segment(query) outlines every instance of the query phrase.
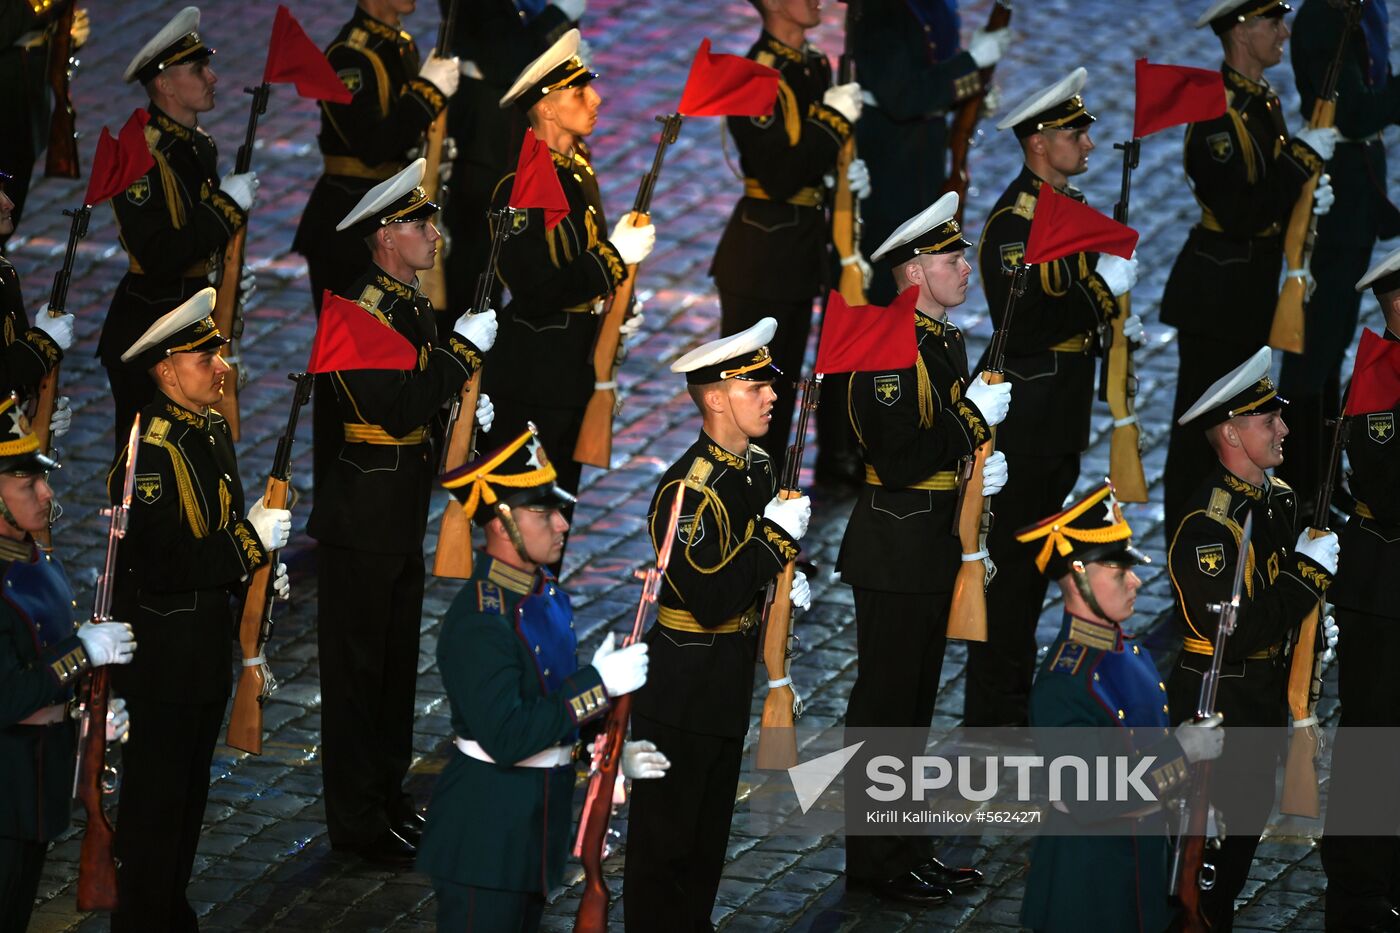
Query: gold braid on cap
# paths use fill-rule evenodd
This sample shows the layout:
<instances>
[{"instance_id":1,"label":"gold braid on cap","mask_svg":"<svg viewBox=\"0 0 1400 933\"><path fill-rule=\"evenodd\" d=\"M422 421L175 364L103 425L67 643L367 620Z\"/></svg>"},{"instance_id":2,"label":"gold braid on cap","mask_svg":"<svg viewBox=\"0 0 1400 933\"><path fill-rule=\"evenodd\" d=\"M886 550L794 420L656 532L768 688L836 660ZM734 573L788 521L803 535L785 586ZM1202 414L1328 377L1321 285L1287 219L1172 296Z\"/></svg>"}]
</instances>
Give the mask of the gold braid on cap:
<instances>
[{"instance_id":1,"label":"gold braid on cap","mask_svg":"<svg viewBox=\"0 0 1400 933\"><path fill-rule=\"evenodd\" d=\"M185 344L168 348L164 351L167 356L180 352L187 352L197 350L212 339L221 336L211 315L194 325L201 335Z\"/></svg>"},{"instance_id":2,"label":"gold braid on cap","mask_svg":"<svg viewBox=\"0 0 1400 933\"><path fill-rule=\"evenodd\" d=\"M1068 102L1070 106L1076 108L1070 114L1051 120L1037 121L1037 131L1052 128L1058 128L1084 114L1085 110L1082 95L1074 95Z\"/></svg>"},{"instance_id":3,"label":"gold braid on cap","mask_svg":"<svg viewBox=\"0 0 1400 933\"><path fill-rule=\"evenodd\" d=\"M562 64L573 69L567 76L560 80L551 84L543 86L540 90L541 96L547 95L555 90L567 87L570 83L588 70L588 68L577 55Z\"/></svg>"},{"instance_id":4,"label":"gold braid on cap","mask_svg":"<svg viewBox=\"0 0 1400 933\"><path fill-rule=\"evenodd\" d=\"M400 218L420 207L429 200L425 190L421 185L411 190L408 194L410 201L408 205L380 219L379 224L383 226L395 222Z\"/></svg>"},{"instance_id":5,"label":"gold braid on cap","mask_svg":"<svg viewBox=\"0 0 1400 933\"><path fill-rule=\"evenodd\" d=\"M1082 529L1071 527L1070 522L1082 515L1092 507L1101 504L1110 493L1110 489L1105 489L1102 495L1094 497L1057 516L1050 524L1016 535L1016 540L1021 543L1029 543L1044 538L1045 542L1035 560L1038 571L1043 573L1054 551L1067 558L1074 550L1073 542L1088 544L1102 544L1129 539L1132 533L1129 524L1120 518L1112 525L1100 528Z\"/></svg>"},{"instance_id":6,"label":"gold braid on cap","mask_svg":"<svg viewBox=\"0 0 1400 933\"><path fill-rule=\"evenodd\" d=\"M959 225L956 220L945 223L944 227L951 227L951 234L945 239L940 242L930 246L920 247L914 250L915 255L934 253L954 242L962 237L962 233Z\"/></svg>"},{"instance_id":7,"label":"gold braid on cap","mask_svg":"<svg viewBox=\"0 0 1400 933\"><path fill-rule=\"evenodd\" d=\"M17 456L38 451L40 446L38 437L31 431L28 420L22 412L17 412L18 424L21 434L19 438L0 442L0 456L6 457ZM0 414L5 414L17 405L18 401L13 393L0 404Z\"/></svg>"},{"instance_id":8,"label":"gold braid on cap","mask_svg":"<svg viewBox=\"0 0 1400 933\"><path fill-rule=\"evenodd\" d=\"M1255 387L1266 390L1263 395L1237 408L1231 408L1228 413L1230 418L1249 413L1278 395L1270 377L1266 376Z\"/></svg>"},{"instance_id":9,"label":"gold braid on cap","mask_svg":"<svg viewBox=\"0 0 1400 933\"><path fill-rule=\"evenodd\" d=\"M543 485L556 479L557 474L551 462L527 472L513 475L496 474L491 472L500 466L535 435L528 430L517 440L481 464L477 469L442 484L445 489L458 489L470 484L472 488L467 500L462 506L469 517L474 515L479 504L483 502L489 506L494 506L499 499L494 487L525 488Z\"/></svg>"},{"instance_id":10,"label":"gold braid on cap","mask_svg":"<svg viewBox=\"0 0 1400 933\"><path fill-rule=\"evenodd\" d=\"M772 358L768 347L764 346L758 350L754 357L748 364L731 369L720 371L720 380L730 379L759 369L771 364Z\"/></svg>"}]
</instances>

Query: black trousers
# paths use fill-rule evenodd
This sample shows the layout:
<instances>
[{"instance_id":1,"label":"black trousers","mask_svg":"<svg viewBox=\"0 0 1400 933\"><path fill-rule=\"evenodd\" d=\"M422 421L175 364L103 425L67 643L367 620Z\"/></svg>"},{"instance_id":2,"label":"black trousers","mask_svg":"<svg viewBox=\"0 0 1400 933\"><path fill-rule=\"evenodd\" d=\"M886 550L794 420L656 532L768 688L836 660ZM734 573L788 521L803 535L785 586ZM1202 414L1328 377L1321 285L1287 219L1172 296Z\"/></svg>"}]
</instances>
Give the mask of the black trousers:
<instances>
[{"instance_id":1,"label":"black trousers","mask_svg":"<svg viewBox=\"0 0 1400 933\"><path fill-rule=\"evenodd\" d=\"M377 554L324 544L318 546L318 591L317 636L322 696L323 772L328 833L333 846L352 846L367 842L402 823L412 811L412 800L401 787L412 758L412 733L425 572L423 555Z\"/></svg>"},{"instance_id":2,"label":"black trousers","mask_svg":"<svg viewBox=\"0 0 1400 933\"><path fill-rule=\"evenodd\" d=\"M1202 335L1180 331L1177 337L1179 360L1171 427L1163 483L1165 529L1167 544L1171 543L1186 513L1187 503L1207 477L1217 468L1218 459L1205 437L1203 429L1196 425L1180 426L1176 420L1197 401L1213 383L1249 358L1259 347L1230 342L1224 334Z\"/></svg>"},{"instance_id":3,"label":"black trousers","mask_svg":"<svg viewBox=\"0 0 1400 933\"><path fill-rule=\"evenodd\" d=\"M198 704L175 703L141 697L127 697L128 710L135 727L122 753L123 772L113 850L118 861L118 909L113 912L111 928L115 933L158 930L176 933L199 930L198 920L186 897L201 830L210 781L210 766L224 714L225 700Z\"/></svg>"},{"instance_id":4,"label":"black trousers","mask_svg":"<svg viewBox=\"0 0 1400 933\"><path fill-rule=\"evenodd\" d=\"M1365 807L1365 817L1373 822L1379 835L1361 836L1326 833L1321 844L1322 863L1328 879L1326 914L1328 928L1347 929L1349 925L1379 921L1392 906L1400 906L1400 801L1393 795L1379 797L1367 788L1377 787L1377 775L1400 773L1400 750L1391 742L1368 739L1366 727L1400 727L1400 680L1394 676L1394 659L1400 651L1400 619L1383 617L1338 607L1340 723L1342 730L1334 747L1329 795L1329 813L1343 801L1354 800Z\"/></svg>"},{"instance_id":5,"label":"black trousers","mask_svg":"<svg viewBox=\"0 0 1400 933\"><path fill-rule=\"evenodd\" d=\"M926 729L931 725L946 646L946 626L951 594L925 594L889 593L855 587L854 591L857 631L858 669L847 708L846 727L912 727ZM846 871L851 881L884 881L912 869L933 855L933 838L928 836L846 836ZM923 747L908 750L910 754L923 754ZM847 789L859 793L854 780ZM855 812L849 804L846 812Z\"/></svg>"},{"instance_id":6,"label":"black trousers","mask_svg":"<svg viewBox=\"0 0 1400 933\"><path fill-rule=\"evenodd\" d=\"M780 476L793 428L793 414L796 403L795 382L802 377L802 368L812 321L812 301L774 302L720 291L721 315L721 336L737 333L759 322L763 317L774 317L777 322L777 330L769 346L774 364L783 374L773 387L777 395L768 432L764 437L755 439L771 456L776 475Z\"/></svg>"},{"instance_id":7,"label":"black trousers","mask_svg":"<svg viewBox=\"0 0 1400 933\"><path fill-rule=\"evenodd\" d=\"M343 439L342 418L329 374L321 374L314 377L312 408L312 448L313 488L318 485L329 462L337 456ZM319 319L324 291L353 300L358 297L344 294L366 270L369 260L367 254L360 252L344 257L320 255L307 257L314 314Z\"/></svg>"},{"instance_id":8,"label":"black trousers","mask_svg":"<svg viewBox=\"0 0 1400 933\"><path fill-rule=\"evenodd\" d=\"M433 878L433 887L438 907L437 918L437 929L446 933L532 933L539 930L545 905L543 897L537 892L508 891L460 884L441 878Z\"/></svg>"},{"instance_id":9,"label":"black trousers","mask_svg":"<svg viewBox=\"0 0 1400 933\"><path fill-rule=\"evenodd\" d=\"M743 738L696 734L633 714L632 739L653 741L673 763L665 778L635 782L629 812L624 875L624 928L635 933L693 933L714 930L711 918L726 851L742 759Z\"/></svg>"},{"instance_id":10,"label":"black trousers","mask_svg":"<svg viewBox=\"0 0 1400 933\"><path fill-rule=\"evenodd\" d=\"M0 933L26 933L31 915L47 851L47 842L0 837Z\"/></svg>"},{"instance_id":11,"label":"black trousers","mask_svg":"<svg viewBox=\"0 0 1400 933\"><path fill-rule=\"evenodd\" d=\"M1009 480L1005 488L991 501L994 518L987 546L997 571L987 591L988 641L984 643L969 642L964 715L965 726L1018 726L1027 724L1029 693L1035 670L1036 650L1035 634L1049 581L1035 567L1033 548L1015 541L1016 532L1058 511L1078 480L1080 465L1079 454L1039 457L1008 453Z\"/></svg>"}]
</instances>

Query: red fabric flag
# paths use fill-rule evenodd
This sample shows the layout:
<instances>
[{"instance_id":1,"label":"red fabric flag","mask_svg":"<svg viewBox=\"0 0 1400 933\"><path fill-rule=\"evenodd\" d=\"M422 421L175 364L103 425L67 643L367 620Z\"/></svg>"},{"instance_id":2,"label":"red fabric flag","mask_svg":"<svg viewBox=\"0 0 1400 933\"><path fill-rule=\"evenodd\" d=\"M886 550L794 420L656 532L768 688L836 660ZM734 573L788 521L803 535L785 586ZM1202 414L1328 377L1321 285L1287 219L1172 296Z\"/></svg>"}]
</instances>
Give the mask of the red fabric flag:
<instances>
[{"instance_id":1,"label":"red fabric flag","mask_svg":"<svg viewBox=\"0 0 1400 933\"><path fill-rule=\"evenodd\" d=\"M285 5L279 5L276 12L263 77L263 83L293 83L301 97L343 104L349 104L354 96L339 77L323 53L312 41Z\"/></svg>"},{"instance_id":2,"label":"red fabric flag","mask_svg":"<svg viewBox=\"0 0 1400 933\"><path fill-rule=\"evenodd\" d=\"M1131 228L1115 221L1073 198L1057 193L1049 184L1041 186L1026 247L1025 262L1029 264L1049 262L1083 251L1112 253L1125 259L1130 258L1140 236Z\"/></svg>"},{"instance_id":3,"label":"red fabric flag","mask_svg":"<svg viewBox=\"0 0 1400 933\"><path fill-rule=\"evenodd\" d=\"M391 327L387 327L361 306L326 290L323 294L323 304L307 368L308 373L323 373L344 370L369 369L412 370L417 367L418 355L412 344Z\"/></svg>"},{"instance_id":4,"label":"red fabric flag","mask_svg":"<svg viewBox=\"0 0 1400 933\"><path fill-rule=\"evenodd\" d=\"M1357 350L1354 369L1344 412L1345 416L1392 410L1400 401L1400 342L1385 339L1369 328L1365 328Z\"/></svg>"},{"instance_id":5,"label":"red fabric flag","mask_svg":"<svg viewBox=\"0 0 1400 933\"><path fill-rule=\"evenodd\" d=\"M1140 138L1176 125L1214 119L1225 114L1227 107L1222 73L1218 70L1166 65L1152 65L1144 58L1136 61L1136 105L1133 137Z\"/></svg>"},{"instance_id":6,"label":"red fabric flag","mask_svg":"<svg viewBox=\"0 0 1400 933\"><path fill-rule=\"evenodd\" d=\"M102 128L97 145L84 204L90 208L125 190L154 166L154 159L146 142L144 130L149 118L147 111L137 107L114 140L106 126Z\"/></svg>"},{"instance_id":7,"label":"red fabric flag","mask_svg":"<svg viewBox=\"0 0 1400 933\"><path fill-rule=\"evenodd\" d=\"M836 290L831 291L824 315L815 371L822 374L909 368L914 365L918 353L914 319L918 286L909 286L887 308L874 305L850 307Z\"/></svg>"},{"instance_id":8,"label":"red fabric flag","mask_svg":"<svg viewBox=\"0 0 1400 933\"><path fill-rule=\"evenodd\" d=\"M545 211L545 230L552 229L570 213L569 205L559 180L550 151L546 145L535 136L532 129L527 129L520 153L516 172L508 202L510 207L518 209L541 208Z\"/></svg>"},{"instance_id":9,"label":"red fabric flag","mask_svg":"<svg viewBox=\"0 0 1400 933\"><path fill-rule=\"evenodd\" d=\"M692 64L678 109L679 113L686 116L737 116L764 117L771 116L778 92L780 77L778 70L741 56L710 53L711 41L706 37L701 43Z\"/></svg>"}]
</instances>

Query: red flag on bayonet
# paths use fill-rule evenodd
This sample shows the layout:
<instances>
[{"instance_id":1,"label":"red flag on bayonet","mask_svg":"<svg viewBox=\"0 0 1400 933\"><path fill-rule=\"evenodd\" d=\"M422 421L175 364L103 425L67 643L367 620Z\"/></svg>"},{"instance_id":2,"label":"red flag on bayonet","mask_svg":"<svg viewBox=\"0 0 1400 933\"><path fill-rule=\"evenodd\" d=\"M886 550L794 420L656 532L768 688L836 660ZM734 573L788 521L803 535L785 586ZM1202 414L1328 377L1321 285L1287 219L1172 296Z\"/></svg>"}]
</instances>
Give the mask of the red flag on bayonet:
<instances>
[{"instance_id":1,"label":"red flag on bayonet","mask_svg":"<svg viewBox=\"0 0 1400 933\"><path fill-rule=\"evenodd\" d=\"M508 202L509 206L516 209L542 208L545 214L545 230L551 229L571 213L568 202L560 184L551 153L547 146L535 136L532 129L527 129L520 153L516 172Z\"/></svg>"},{"instance_id":2,"label":"red flag on bayonet","mask_svg":"<svg viewBox=\"0 0 1400 933\"><path fill-rule=\"evenodd\" d=\"M307 368L308 373L323 373L344 370L369 369L412 370L417 367L418 355L412 344L391 327L387 327L361 306L326 290L323 294L322 308Z\"/></svg>"},{"instance_id":3,"label":"red flag on bayonet","mask_svg":"<svg viewBox=\"0 0 1400 933\"><path fill-rule=\"evenodd\" d=\"M324 54L307 35L285 5L279 5L276 12L263 77L263 83L293 83L301 97L343 104L349 104L354 97L336 73Z\"/></svg>"},{"instance_id":4,"label":"red flag on bayonet","mask_svg":"<svg viewBox=\"0 0 1400 933\"><path fill-rule=\"evenodd\" d=\"M1073 198L1057 193L1049 184L1043 184L1040 190L1026 247L1025 263L1033 264L1052 261L1083 251L1112 253L1126 259L1130 258L1140 236L1131 228L1115 221Z\"/></svg>"},{"instance_id":5,"label":"red flag on bayonet","mask_svg":"<svg viewBox=\"0 0 1400 933\"><path fill-rule=\"evenodd\" d=\"M909 368L914 365L918 353L914 317L919 287L911 286L903 291L889 307L871 305L849 306L836 290L831 292L824 315L815 371L822 374Z\"/></svg>"},{"instance_id":6,"label":"red flag on bayonet","mask_svg":"<svg viewBox=\"0 0 1400 933\"><path fill-rule=\"evenodd\" d=\"M701 43L692 64L678 109L683 116L771 116L778 93L780 76L776 69L737 55L711 53L711 41L706 37Z\"/></svg>"},{"instance_id":7,"label":"red flag on bayonet","mask_svg":"<svg viewBox=\"0 0 1400 933\"><path fill-rule=\"evenodd\" d=\"M1176 125L1214 119L1225 114L1227 106L1222 73L1218 70L1166 65L1152 65L1144 58L1136 61L1136 102L1134 126L1134 138L1140 138Z\"/></svg>"},{"instance_id":8,"label":"red flag on bayonet","mask_svg":"<svg viewBox=\"0 0 1400 933\"><path fill-rule=\"evenodd\" d=\"M1351 382L1343 415L1349 416L1392 410L1400 401L1400 342L1385 339L1368 328L1364 328L1358 348Z\"/></svg>"},{"instance_id":9,"label":"red flag on bayonet","mask_svg":"<svg viewBox=\"0 0 1400 933\"><path fill-rule=\"evenodd\" d=\"M144 130L149 118L147 111L137 107L114 140L106 126L102 128L96 148L84 204L90 208L123 191L153 167L154 159L146 142Z\"/></svg>"}]
</instances>

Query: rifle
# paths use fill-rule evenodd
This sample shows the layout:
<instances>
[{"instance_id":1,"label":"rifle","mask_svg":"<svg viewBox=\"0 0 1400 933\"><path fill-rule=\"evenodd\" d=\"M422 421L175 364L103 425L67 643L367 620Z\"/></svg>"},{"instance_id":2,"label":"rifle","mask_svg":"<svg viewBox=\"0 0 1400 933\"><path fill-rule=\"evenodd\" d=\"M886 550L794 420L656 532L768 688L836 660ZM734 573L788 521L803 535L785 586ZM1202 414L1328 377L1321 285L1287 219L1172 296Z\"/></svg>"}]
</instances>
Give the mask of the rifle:
<instances>
[{"instance_id":1,"label":"rifle","mask_svg":"<svg viewBox=\"0 0 1400 933\"><path fill-rule=\"evenodd\" d=\"M1146 482L1141 460L1140 435L1134 400L1138 388L1132 350L1123 332L1124 322L1131 313L1130 292L1117 298L1119 313L1108 323L1111 335L1107 343L1104 371L1104 387L1106 399L1113 418L1113 430L1110 443L1110 476L1118 499L1127 502L1148 502ZM1114 208L1114 220L1127 225L1132 171L1138 167L1140 155L1140 139L1135 138L1123 143L1115 143L1114 148L1124 151L1120 198Z\"/></svg>"},{"instance_id":2,"label":"rifle","mask_svg":"<svg viewBox=\"0 0 1400 933\"><path fill-rule=\"evenodd\" d=\"M86 811L86 824L81 846L77 891L77 907L83 911L116 909L118 897L116 866L113 852L114 832L102 803L103 794L115 788L107 779L106 748L109 667L104 665L92 669L85 713L81 722L74 792ZM96 624L112 621L111 610L118 544L126 533L135 480L140 418L139 413L133 420L126 449L127 462L120 501L100 513L109 518L108 539L103 571L97 580L91 621Z\"/></svg>"},{"instance_id":3,"label":"rifle","mask_svg":"<svg viewBox=\"0 0 1400 933\"><path fill-rule=\"evenodd\" d=\"M443 158L451 162L456 154L451 138L447 134L447 110L445 106L427 129L423 153L426 162L424 188L428 198L438 204L440 208L445 206L449 192L440 175ZM433 268L422 272L419 277L420 288L436 310L446 310L447 302L444 262L450 243L444 226L441 241L435 255ZM443 17L440 21L436 53L444 57L450 57L450 47L454 37L458 8L458 0L448 0Z\"/></svg>"},{"instance_id":4,"label":"rifle","mask_svg":"<svg viewBox=\"0 0 1400 933\"><path fill-rule=\"evenodd\" d=\"M1318 178L1316 174L1305 183L1295 204L1285 233L1284 248L1287 270L1277 302L1268 342L1270 346L1293 353L1302 353L1304 346L1304 307L1311 297L1316 284L1310 273L1310 262L1316 235L1317 219L1313 212L1314 196ZM1335 5L1345 4L1344 24L1335 53L1322 83L1308 125L1309 129L1333 127L1335 122L1337 91L1348 41L1361 16L1362 0L1328 0Z\"/></svg>"},{"instance_id":5,"label":"rifle","mask_svg":"<svg viewBox=\"0 0 1400 933\"><path fill-rule=\"evenodd\" d=\"M439 466L439 476L467 462L476 446L475 412L480 393L482 373L479 369L467 382L451 405L445 426L443 450ZM466 579L472 576L473 562L471 542L471 522L465 511L450 502L443 515L434 561L433 573L437 576ZM489 215L492 220L492 239L487 265L478 278L473 311L479 313L490 305L490 291L501 246L512 234L515 209L506 207L491 211ZM461 421L461 412L467 412L467 421Z\"/></svg>"},{"instance_id":6,"label":"rifle","mask_svg":"<svg viewBox=\"0 0 1400 933\"><path fill-rule=\"evenodd\" d=\"M769 689L762 711L756 765L763 770L785 770L797 763L796 737L793 731L794 719L801 715L803 702L793 686L789 668L789 642L792 635L792 616L791 589L796 566L796 561L788 561L783 571L769 587L763 617L762 653ZM794 441L787 449L783 476L777 495L784 500L800 497L799 478L809 416L818 406L823 374L818 373L813 380L801 380L798 385L801 393L797 431Z\"/></svg>"},{"instance_id":7,"label":"rifle","mask_svg":"<svg viewBox=\"0 0 1400 933\"><path fill-rule=\"evenodd\" d=\"M573 852L582 862L585 873L585 884L574 926L575 933L606 933L610 894L601 874L609 823L611 818L633 695L629 693L615 699L603 729L594 741L589 781ZM666 534L661 541L655 565L638 573L643 585L631 632L624 642L624 648L637 642L655 614L660 591L676 537L685 489L682 483L677 489L669 513Z\"/></svg>"},{"instance_id":8,"label":"rifle","mask_svg":"<svg viewBox=\"0 0 1400 933\"><path fill-rule=\"evenodd\" d=\"M245 378L240 362L240 346L244 324L239 295L244 263L247 228L246 224L235 232L225 247L213 314L215 324L229 342L218 350L232 371L226 379L223 397L213 407L226 418L233 440L239 440L241 429L238 395L241 380ZM234 172L244 173L250 170L258 119L266 110L271 86L266 82L243 90L253 96L244 142L237 151Z\"/></svg>"},{"instance_id":9,"label":"rifle","mask_svg":"<svg viewBox=\"0 0 1400 933\"><path fill-rule=\"evenodd\" d=\"M861 217L859 201L854 197L847 174L850 165L857 157L854 124L851 133L839 151L835 167L836 187L834 195L832 217L832 241L840 262L840 274L838 290L846 302L853 307L868 304L865 292L868 264L860 252ZM847 6L843 51L838 64L838 83L848 83L856 79L852 43L852 27L861 17L860 0L846 0Z\"/></svg>"},{"instance_id":10,"label":"rifle","mask_svg":"<svg viewBox=\"0 0 1400 933\"><path fill-rule=\"evenodd\" d=\"M949 138L948 148L951 159L950 171L943 188L944 193L951 191L957 192L959 196L957 219L961 225L970 182L967 156L982 113L984 99L992 81L995 69L995 65L980 69L979 76L983 88L982 92L963 101L955 112ZM1008 28L1011 20L1013 0L995 0L987 24L986 31L990 32Z\"/></svg>"},{"instance_id":11,"label":"rifle","mask_svg":"<svg viewBox=\"0 0 1400 933\"><path fill-rule=\"evenodd\" d=\"M70 0L54 22L52 35L49 42L47 77L54 98L45 165L45 177L76 179L81 176L77 143L76 116L71 96L71 78L75 63L72 57L72 32L77 0Z\"/></svg>"},{"instance_id":12,"label":"rifle","mask_svg":"<svg viewBox=\"0 0 1400 933\"><path fill-rule=\"evenodd\" d=\"M987 641L987 621L986 591L997 570L987 551L987 537L993 521L989 497L983 495L982 471L987 458L995 449L995 427L991 427L991 437L959 463L958 496L952 531L959 539L962 552L962 562L955 580L948 621L947 638L979 642ZM1021 264L1012 269L1012 281L1001 325L995 331L988 350L983 377L988 385L1004 382L1004 362L1010 327L1016 302L1024 292L1028 266Z\"/></svg>"},{"instance_id":13,"label":"rifle","mask_svg":"<svg viewBox=\"0 0 1400 933\"><path fill-rule=\"evenodd\" d=\"M627 276L613 293L599 323L592 354L595 383L594 390L587 404L573 456L576 461L605 469L610 466L614 415L618 408L616 378L622 355L621 326L631 312L636 280L637 266L628 266ZM650 204L667 149L677 140L683 119L679 113L655 117L662 127L650 171L644 175L630 215L633 225L642 226L650 222Z\"/></svg>"},{"instance_id":14,"label":"rifle","mask_svg":"<svg viewBox=\"0 0 1400 933\"><path fill-rule=\"evenodd\" d=\"M277 565L280 551L270 553L268 563L254 571L248 586L239 623L239 642L243 660L227 730L226 745L260 756L262 748L262 707L277 684L267 664L265 650L273 631L271 580ZM291 455L301 408L309 401L314 378L306 372L288 375L295 385L287 426L279 439L273 465L266 482L263 502L269 508L283 509L290 506Z\"/></svg>"},{"instance_id":15,"label":"rifle","mask_svg":"<svg viewBox=\"0 0 1400 933\"><path fill-rule=\"evenodd\" d=\"M1169 892L1178 898L1183 908L1181 930L1185 933L1202 933L1209 928L1203 916L1200 894L1213 888L1216 881L1215 857L1219 849L1219 838L1206 839L1210 806L1209 786L1212 768L1209 760L1192 765L1192 781L1188 799L1179 804L1179 830L1172 858ZM1252 533L1253 513L1248 513L1243 524L1231 597L1227 602L1208 605L1207 610L1218 615L1218 623L1210 667L1202 679L1195 721L1200 722L1215 716L1218 685L1227 640L1235 628L1245 581L1245 574Z\"/></svg>"},{"instance_id":16,"label":"rifle","mask_svg":"<svg viewBox=\"0 0 1400 933\"><path fill-rule=\"evenodd\" d=\"M1293 652L1287 689L1287 696L1293 724L1280 803L1280 813L1315 819L1321 814L1315 760L1321 749L1321 736L1315 711L1317 695L1313 684L1320 685L1322 654L1316 649L1322 606L1320 601L1303 621ZM1314 539L1327 533L1331 505L1342 448L1345 440L1345 419L1339 415L1332 424L1332 436L1328 462L1315 502L1313 521L1307 532Z\"/></svg>"}]
</instances>

